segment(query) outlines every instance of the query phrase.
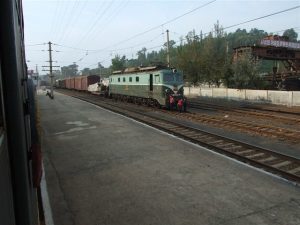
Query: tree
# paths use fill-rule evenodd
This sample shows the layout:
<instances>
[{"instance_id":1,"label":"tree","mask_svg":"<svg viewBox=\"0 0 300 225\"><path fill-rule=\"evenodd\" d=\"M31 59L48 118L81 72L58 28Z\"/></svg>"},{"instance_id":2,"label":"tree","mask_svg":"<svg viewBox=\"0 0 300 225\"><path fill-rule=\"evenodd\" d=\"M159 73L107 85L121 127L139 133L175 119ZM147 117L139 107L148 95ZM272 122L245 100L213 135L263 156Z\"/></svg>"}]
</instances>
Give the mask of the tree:
<instances>
[{"instance_id":1,"label":"tree","mask_svg":"<svg viewBox=\"0 0 300 225\"><path fill-rule=\"evenodd\" d=\"M63 77L76 76L78 71L78 65L76 65L75 63L68 66L65 66L61 67L61 72Z\"/></svg>"},{"instance_id":2,"label":"tree","mask_svg":"<svg viewBox=\"0 0 300 225\"><path fill-rule=\"evenodd\" d=\"M119 55L116 55L115 58L112 59L112 63L111 68L113 71L117 70L121 70L125 68L126 58L125 56L120 57Z\"/></svg>"},{"instance_id":3,"label":"tree","mask_svg":"<svg viewBox=\"0 0 300 225\"><path fill-rule=\"evenodd\" d=\"M81 71L82 73L82 75L90 75L91 73L90 69L89 68L85 68Z\"/></svg>"},{"instance_id":4,"label":"tree","mask_svg":"<svg viewBox=\"0 0 300 225\"><path fill-rule=\"evenodd\" d=\"M232 64L233 75L228 81L228 86L240 89L248 88L253 89L258 88L262 86L262 80L258 72L258 65L251 59L251 55L250 54L246 54L242 56Z\"/></svg>"},{"instance_id":5,"label":"tree","mask_svg":"<svg viewBox=\"0 0 300 225\"><path fill-rule=\"evenodd\" d=\"M294 29L292 28L290 29L288 29L284 31L283 36L287 36L289 39L289 41L296 42L297 42L298 33L294 31Z\"/></svg>"},{"instance_id":6,"label":"tree","mask_svg":"<svg viewBox=\"0 0 300 225\"><path fill-rule=\"evenodd\" d=\"M146 53L147 49L144 47L139 51L137 53L138 58L137 58L139 65L145 65L149 64L147 62Z\"/></svg>"}]
</instances>

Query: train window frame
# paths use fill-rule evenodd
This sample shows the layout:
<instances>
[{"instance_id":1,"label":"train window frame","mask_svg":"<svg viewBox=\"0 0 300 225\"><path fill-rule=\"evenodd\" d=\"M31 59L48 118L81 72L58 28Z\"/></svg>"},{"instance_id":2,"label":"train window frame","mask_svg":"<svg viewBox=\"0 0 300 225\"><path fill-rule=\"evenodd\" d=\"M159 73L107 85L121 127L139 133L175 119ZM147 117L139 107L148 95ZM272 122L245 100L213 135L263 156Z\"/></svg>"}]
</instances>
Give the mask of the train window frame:
<instances>
[{"instance_id":1,"label":"train window frame","mask_svg":"<svg viewBox=\"0 0 300 225\"><path fill-rule=\"evenodd\" d=\"M155 74L155 83L160 83L160 75L159 74Z\"/></svg>"},{"instance_id":2,"label":"train window frame","mask_svg":"<svg viewBox=\"0 0 300 225\"><path fill-rule=\"evenodd\" d=\"M140 77L136 76L136 82L139 82L139 78Z\"/></svg>"},{"instance_id":3,"label":"train window frame","mask_svg":"<svg viewBox=\"0 0 300 225\"><path fill-rule=\"evenodd\" d=\"M129 82L132 82L132 77L129 77Z\"/></svg>"}]
</instances>

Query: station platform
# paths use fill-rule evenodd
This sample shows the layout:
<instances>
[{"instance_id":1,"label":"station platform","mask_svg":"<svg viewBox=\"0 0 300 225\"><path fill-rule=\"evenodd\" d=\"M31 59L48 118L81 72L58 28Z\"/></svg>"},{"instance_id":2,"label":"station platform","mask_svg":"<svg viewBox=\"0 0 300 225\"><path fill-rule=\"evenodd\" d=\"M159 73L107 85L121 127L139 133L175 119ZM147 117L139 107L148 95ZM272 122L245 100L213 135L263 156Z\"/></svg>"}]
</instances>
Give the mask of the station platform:
<instances>
[{"instance_id":1,"label":"station platform","mask_svg":"<svg viewBox=\"0 0 300 225\"><path fill-rule=\"evenodd\" d=\"M231 225L238 224L249 225L266 224L279 225L286 224L293 225L300 224L300 188L289 182L233 160L155 129L88 103L57 93L53 101L41 92L38 97L41 118L43 159L44 164L45 180L43 199L49 198L50 207L44 207L47 219L57 225L158 225L196 225L200 224L211 225Z\"/></svg>"}]
</instances>

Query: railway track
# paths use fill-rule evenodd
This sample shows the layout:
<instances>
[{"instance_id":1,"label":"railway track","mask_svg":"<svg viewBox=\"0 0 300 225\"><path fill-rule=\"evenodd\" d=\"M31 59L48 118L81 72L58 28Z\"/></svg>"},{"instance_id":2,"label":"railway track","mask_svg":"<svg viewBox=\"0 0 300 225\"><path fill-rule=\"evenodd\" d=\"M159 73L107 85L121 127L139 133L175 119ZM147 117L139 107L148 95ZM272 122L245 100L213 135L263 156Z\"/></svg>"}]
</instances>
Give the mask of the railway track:
<instances>
[{"instance_id":1,"label":"railway track","mask_svg":"<svg viewBox=\"0 0 300 225\"><path fill-rule=\"evenodd\" d=\"M62 93L88 102L100 106L109 110L126 116L161 130L205 147L209 149L228 156L256 167L260 168L294 182L299 185L300 183L300 160L296 158L275 152L269 149L266 149L222 136L218 135L199 129L193 128L179 122L175 122L160 118L159 115L150 115L140 108L131 104L130 109L127 104L122 104L102 99L97 96L67 91L59 91Z\"/></svg>"},{"instance_id":2,"label":"railway track","mask_svg":"<svg viewBox=\"0 0 300 225\"><path fill-rule=\"evenodd\" d=\"M165 113L171 113L175 116L196 122L201 123L210 124L214 125L218 127L225 127L231 129L242 131L250 134L254 134L267 137L276 138L282 141L288 140L294 143L299 143L300 141L299 136L300 138L300 131L296 130L279 127L277 127L270 125L264 125L251 122L247 122L239 120L209 115L201 114L192 114L194 113L185 114L170 112Z\"/></svg>"},{"instance_id":3,"label":"railway track","mask_svg":"<svg viewBox=\"0 0 300 225\"><path fill-rule=\"evenodd\" d=\"M239 108L232 106L231 107L220 105L203 102L202 102L195 100L190 100L189 102L189 106L193 108L200 109L208 110L212 110L220 112L229 113L229 111L231 115L245 115L254 117L267 119L271 120L275 120L281 122L293 124L300 124L300 113L287 111L277 111L269 109L261 109L257 107L249 106L247 106L243 108L239 107Z\"/></svg>"}]
</instances>

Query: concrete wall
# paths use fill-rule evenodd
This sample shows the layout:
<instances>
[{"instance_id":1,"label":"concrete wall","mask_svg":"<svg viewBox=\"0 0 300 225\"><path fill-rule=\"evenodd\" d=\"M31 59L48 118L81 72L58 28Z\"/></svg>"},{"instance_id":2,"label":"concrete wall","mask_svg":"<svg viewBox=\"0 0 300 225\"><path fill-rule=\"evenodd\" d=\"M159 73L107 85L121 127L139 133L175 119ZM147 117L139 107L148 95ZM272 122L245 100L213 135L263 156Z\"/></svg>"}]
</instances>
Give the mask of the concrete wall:
<instances>
[{"instance_id":1,"label":"concrete wall","mask_svg":"<svg viewBox=\"0 0 300 225\"><path fill-rule=\"evenodd\" d=\"M235 89L226 89L228 90L227 93L228 93L227 98L231 100L239 100L244 99L246 98L245 93L246 93L245 90Z\"/></svg>"},{"instance_id":2,"label":"concrete wall","mask_svg":"<svg viewBox=\"0 0 300 225\"><path fill-rule=\"evenodd\" d=\"M245 98L246 100L259 101L268 101L268 91L266 90L250 90L246 89L245 92Z\"/></svg>"},{"instance_id":3,"label":"concrete wall","mask_svg":"<svg viewBox=\"0 0 300 225\"><path fill-rule=\"evenodd\" d=\"M232 100L245 101L262 102L266 102L274 104L284 105L291 106L300 106L300 91L284 91L262 90L251 90L245 89L241 90L237 89L217 88L211 88L189 87L185 87L184 92L186 96L198 96L216 98L224 98Z\"/></svg>"},{"instance_id":4,"label":"concrete wall","mask_svg":"<svg viewBox=\"0 0 300 225\"><path fill-rule=\"evenodd\" d=\"M293 101L292 105L296 106L300 106L300 91L296 92L292 92L293 96L292 97Z\"/></svg>"}]
</instances>

